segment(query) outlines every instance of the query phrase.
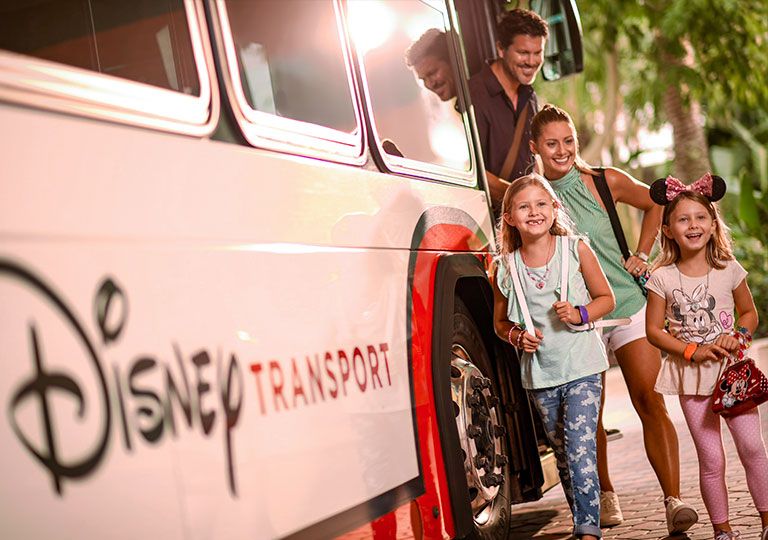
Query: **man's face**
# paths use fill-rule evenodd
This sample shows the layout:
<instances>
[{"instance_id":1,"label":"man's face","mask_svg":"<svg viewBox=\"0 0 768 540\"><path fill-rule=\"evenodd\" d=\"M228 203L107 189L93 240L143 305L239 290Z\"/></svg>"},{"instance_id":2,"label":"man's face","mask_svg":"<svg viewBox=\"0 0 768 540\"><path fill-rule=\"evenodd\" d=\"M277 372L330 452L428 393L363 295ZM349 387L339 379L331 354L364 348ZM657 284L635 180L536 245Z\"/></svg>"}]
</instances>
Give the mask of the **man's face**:
<instances>
[{"instance_id":1,"label":"man's face","mask_svg":"<svg viewBox=\"0 0 768 540\"><path fill-rule=\"evenodd\" d=\"M415 72L426 88L434 93L443 101L447 101L456 96L456 92L450 64L432 55L427 55L414 65Z\"/></svg>"},{"instance_id":2,"label":"man's face","mask_svg":"<svg viewBox=\"0 0 768 540\"><path fill-rule=\"evenodd\" d=\"M514 38L513 42L506 49L502 49L501 44L497 42L497 48L505 70L510 76L514 78L521 84L529 85L533 83L538 72L543 64L543 52L546 39L542 36L534 36L522 34L518 34Z\"/></svg>"}]
</instances>

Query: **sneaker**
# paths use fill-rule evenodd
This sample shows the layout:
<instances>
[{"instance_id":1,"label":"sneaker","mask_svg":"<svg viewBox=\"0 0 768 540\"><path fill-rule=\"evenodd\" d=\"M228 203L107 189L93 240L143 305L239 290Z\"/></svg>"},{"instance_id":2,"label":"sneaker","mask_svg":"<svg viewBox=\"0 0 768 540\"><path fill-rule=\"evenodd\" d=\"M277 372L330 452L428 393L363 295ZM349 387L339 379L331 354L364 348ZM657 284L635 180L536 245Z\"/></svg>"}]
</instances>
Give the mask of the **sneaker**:
<instances>
[{"instance_id":1,"label":"sneaker","mask_svg":"<svg viewBox=\"0 0 768 540\"><path fill-rule=\"evenodd\" d=\"M698 513L692 505L685 503L674 497L670 496L665 499L667 527L670 534L682 533L687 530L698 521Z\"/></svg>"},{"instance_id":2,"label":"sneaker","mask_svg":"<svg viewBox=\"0 0 768 540\"><path fill-rule=\"evenodd\" d=\"M618 497L614 491L601 491L600 496L600 527L609 527L617 525L623 522L623 515L619 503Z\"/></svg>"},{"instance_id":3,"label":"sneaker","mask_svg":"<svg viewBox=\"0 0 768 540\"><path fill-rule=\"evenodd\" d=\"M736 531L730 531L718 530L715 535L714 540L740 540L741 538L740 533Z\"/></svg>"},{"instance_id":4,"label":"sneaker","mask_svg":"<svg viewBox=\"0 0 768 540\"><path fill-rule=\"evenodd\" d=\"M761 537L761 540L768 540L768 526L763 529Z\"/></svg>"},{"instance_id":5,"label":"sneaker","mask_svg":"<svg viewBox=\"0 0 768 540\"><path fill-rule=\"evenodd\" d=\"M623 433L617 428L607 428L609 429L605 429L606 439L607 441L611 441L622 438L623 437Z\"/></svg>"}]
</instances>

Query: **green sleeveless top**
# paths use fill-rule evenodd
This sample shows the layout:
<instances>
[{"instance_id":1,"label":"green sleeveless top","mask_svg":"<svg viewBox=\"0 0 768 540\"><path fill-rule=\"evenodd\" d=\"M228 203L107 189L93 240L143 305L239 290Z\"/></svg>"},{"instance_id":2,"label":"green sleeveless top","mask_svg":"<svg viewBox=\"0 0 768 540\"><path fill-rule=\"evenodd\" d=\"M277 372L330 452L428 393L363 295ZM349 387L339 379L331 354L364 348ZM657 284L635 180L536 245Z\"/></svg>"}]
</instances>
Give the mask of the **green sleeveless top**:
<instances>
[{"instance_id":1,"label":"green sleeveless top","mask_svg":"<svg viewBox=\"0 0 768 540\"><path fill-rule=\"evenodd\" d=\"M574 167L564 177L549 182L567 209L579 232L587 236L612 289L616 300L616 308L604 318L624 318L636 314L644 305L646 300L636 282L623 266L621 252L617 242L607 213L595 199L580 176L580 171Z\"/></svg>"}]
</instances>

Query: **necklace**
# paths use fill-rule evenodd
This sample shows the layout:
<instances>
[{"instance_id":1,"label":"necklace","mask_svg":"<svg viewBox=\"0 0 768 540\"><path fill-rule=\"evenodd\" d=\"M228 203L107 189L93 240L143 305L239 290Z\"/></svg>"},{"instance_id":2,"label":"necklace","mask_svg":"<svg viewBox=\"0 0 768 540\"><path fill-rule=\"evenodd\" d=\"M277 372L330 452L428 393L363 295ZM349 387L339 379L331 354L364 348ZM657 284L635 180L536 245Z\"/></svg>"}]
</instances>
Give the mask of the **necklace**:
<instances>
[{"instance_id":1,"label":"necklace","mask_svg":"<svg viewBox=\"0 0 768 540\"><path fill-rule=\"evenodd\" d=\"M547 261L543 277L540 278L530 271L529 268L524 259L522 250L520 250L520 256L524 266L526 273L532 281L534 281L536 288L541 289L544 287L547 278L549 273L550 267L551 258L552 258L549 254L549 245L547 251ZM549 244L552 244L551 240Z\"/></svg>"},{"instance_id":2,"label":"necklace","mask_svg":"<svg viewBox=\"0 0 768 540\"><path fill-rule=\"evenodd\" d=\"M691 308L693 311L697 311L701 308L703 304L700 304L707 298L699 298L700 295L697 295L697 288L691 293L697 297L693 298L688 296L685 292L683 285L682 278L682 274L680 270L678 265L676 263L676 267L678 271L679 282L680 284L680 289L684 297L692 299ZM706 288L703 293L707 294L709 290L709 279L711 267L708 267L706 278Z\"/></svg>"}]
</instances>

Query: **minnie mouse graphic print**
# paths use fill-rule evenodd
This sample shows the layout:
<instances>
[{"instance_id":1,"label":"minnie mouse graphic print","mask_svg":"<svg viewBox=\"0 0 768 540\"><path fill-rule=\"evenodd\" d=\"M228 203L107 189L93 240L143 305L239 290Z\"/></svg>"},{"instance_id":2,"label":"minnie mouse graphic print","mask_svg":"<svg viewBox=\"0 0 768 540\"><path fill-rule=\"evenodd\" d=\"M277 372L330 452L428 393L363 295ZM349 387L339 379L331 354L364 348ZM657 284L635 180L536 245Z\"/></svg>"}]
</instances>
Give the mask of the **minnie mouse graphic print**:
<instances>
[{"instance_id":1,"label":"minnie mouse graphic print","mask_svg":"<svg viewBox=\"0 0 768 540\"><path fill-rule=\"evenodd\" d=\"M647 285L648 289L666 299L666 316L669 321L669 331L675 337L685 342L703 345L713 343L721 334L730 332L735 326L733 291L745 278L747 273L736 260L729 260L724 269L711 268L706 276L690 277L680 272L675 264L655 269ZM664 359L656 382L655 390L663 394L712 395L719 376L724 367L724 361L710 361L691 363L676 355L670 354Z\"/></svg>"},{"instance_id":2,"label":"minnie mouse graphic print","mask_svg":"<svg viewBox=\"0 0 768 540\"><path fill-rule=\"evenodd\" d=\"M701 283L694 289L692 294L688 295L685 291L682 280L682 274L678 269L678 276L680 280L680 289L673 289L673 296L672 311L676 319L680 320L680 332L678 338L686 342L702 345L714 342L719 335L723 332L723 328L720 324L712 309L716 303L715 299L709 292L709 271L707 275L706 283ZM726 316L725 311L720 314Z\"/></svg>"}]
</instances>

